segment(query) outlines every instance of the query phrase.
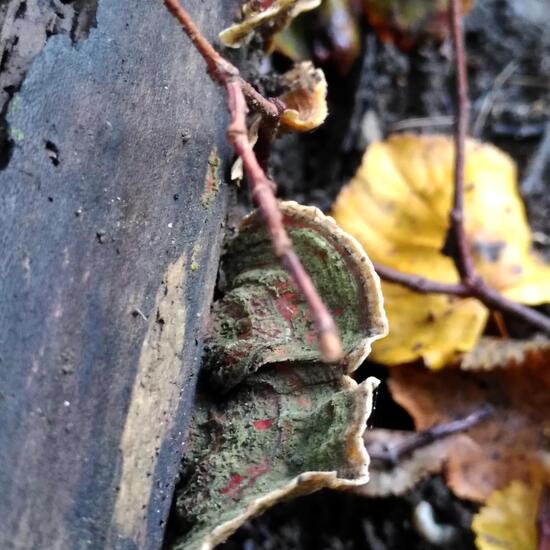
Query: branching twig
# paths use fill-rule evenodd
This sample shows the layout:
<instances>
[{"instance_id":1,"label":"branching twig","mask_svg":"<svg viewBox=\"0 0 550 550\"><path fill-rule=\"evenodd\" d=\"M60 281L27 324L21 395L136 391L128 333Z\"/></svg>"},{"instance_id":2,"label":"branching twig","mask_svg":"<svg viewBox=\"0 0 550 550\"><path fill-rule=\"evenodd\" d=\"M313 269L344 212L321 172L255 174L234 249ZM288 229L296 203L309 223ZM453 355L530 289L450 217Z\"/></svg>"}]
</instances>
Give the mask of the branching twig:
<instances>
[{"instance_id":1,"label":"branching twig","mask_svg":"<svg viewBox=\"0 0 550 550\"><path fill-rule=\"evenodd\" d=\"M404 273L383 265L375 264L375 270L383 280L401 285L414 291L425 294L443 294L461 297L475 297L490 308L513 316L528 323L535 328L550 334L550 318L533 309L508 299L491 287L483 279L476 277L470 285L464 282L454 284L442 283L420 276Z\"/></svg>"},{"instance_id":2,"label":"branching twig","mask_svg":"<svg viewBox=\"0 0 550 550\"><path fill-rule=\"evenodd\" d=\"M458 0L450 0L450 24L455 53L455 60L457 72L457 107L454 140L455 144L455 159L453 204L450 214L449 242L454 253L452 256L461 279L464 283L471 284L476 277L473 264L473 260L468 245L464 225L464 169L466 137L468 130L470 106L468 95L467 74L464 47L462 23L461 8Z\"/></svg>"},{"instance_id":3,"label":"branching twig","mask_svg":"<svg viewBox=\"0 0 550 550\"><path fill-rule=\"evenodd\" d=\"M242 159L243 167L248 179L252 196L260 210L271 237L275 253L288 272L308 303L319 334L321 352L326 361L334 362L340 359L342 352L341 343L334 320L319 295L313 283L293 249L283 224L283 219L274 193L276 188L275 183L268 178L258 161L249 140L246 124L247 100L249 105L269 118L278 119L284 106L280 102L267 100L249 84L240 77L238 69L222 57L212 46L200 32L185 9L180 4L178 0L163 0L170 13L180 22L183 29L207 63L209 73L215 82L225 87L227 94L227 101L231 119L227 134L228 140L238 156Z\"/></svg>"},{"instance_id":4,"label":"branching twig","mask_svg":"<svg viewBox=\"0 0 550 550\"><path fill-rule=\"evenodd\" d=\"M401 460L415 451L434 442L464 431L485 420L491 415L491 410L488 405L480 409L461 419L444 424L439 424L420 432L415 433L409 438L383 451L375 452L367 449L371 460L381 461L390 467L396 467Z\"/></svg>"},{"instance_id":5,"label":"branching twig","mask_svg":"<svg viewBox=\"0 0 550 550\"><path fill-rule=\"evenodd\" d=\"M487 284L475 270L465 231L464 218L464 180L465 146L469 117L469 102L467 94L467 76L463 35L461 10L459 0L450 0L450 25L455 54L457 73L457 113L454 139L455 143L455 162L453 202L449 217L450 224L444 249L452 258L460 277L460 282L456 284L446 284L430 280L421 276L403 273L385 266L377 265L375 269L383 279L406 287L421 293L439 293L464 297L475 297L489 308L512 315L538 329L550 334L550 318L533 309L508 299Z\"/></svg>"},{"instance_id":6,"label":"branching twig","mask_svg":"<svg viewBox=\"0 0 550 550\"><path fill-rule=\"evenodd\" d=\"M550 550L550 487L544 483L539 500L537 518L537 533L538 543L537 550Z\"/></svg>"},{"instance_id":7,"label":"branching twig","mask_svg":"<svg viewBox=\"0 0 550 550\"><path fill-rule=\"evenodd\" d=\"M383 280L401 285L420 293L429 293L455 295L461 297L466 297L470 296L470 292L462 283L452 284L442 283L428 279L424 277L405 273L383 265L374 263L375 270Z\"/></svg>"}]
</instances>

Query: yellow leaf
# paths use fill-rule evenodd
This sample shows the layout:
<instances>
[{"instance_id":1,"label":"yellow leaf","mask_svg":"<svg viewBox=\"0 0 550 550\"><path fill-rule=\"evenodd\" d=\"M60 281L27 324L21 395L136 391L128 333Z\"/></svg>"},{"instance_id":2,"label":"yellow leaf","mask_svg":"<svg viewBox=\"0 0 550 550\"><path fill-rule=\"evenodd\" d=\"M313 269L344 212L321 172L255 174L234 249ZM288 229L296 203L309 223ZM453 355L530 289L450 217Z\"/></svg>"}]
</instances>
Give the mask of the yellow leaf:
<instances>
[{"instance_id":1,"label":"yellow leaf","mask_svg":"<svg viewBox=\"0 0 550 550\"><path fill-rule=\"evenodd\" d=\"M459 282L452 260L440 253L446 236L453 192L454 146L451 137L404 134L390 137L386 142L373 144L366 152L360 169L351 183L342 190L333 208L333 214L339 225L358 239L374 261L410 274L420 275L445 283ZM493 286L509 298L529 304L550 302L550 266L544 264L531 250L531 237L523 205L518 192L516 169L512 159L491 145L468 140L466 150L465 177L465 223L467 236L478 271ZM452 361L458 353L470 350L479 338L487 319L488 311L481 303L473 299L458 299L442 295L421 295L396 285L383 282L383 290L390 327L389 336L375 344L372 358L386 364L397 364L422 358L429 367L437 369Z\"/></svg>"},{"instance_id":2,"label":"yellow leaf","mask_svg":"<svg viewBox=\"0 0 550 550\"><path fill-rule=\"evenodd\" d=\"M493 492L482 509L473 517L472 528L476 535L475 543L478 550L537 550L537 538L536 523L538 508L542 487L542 483L527 484L520 481L514 481L503 489Z\"/></svg>"}]
</instances>

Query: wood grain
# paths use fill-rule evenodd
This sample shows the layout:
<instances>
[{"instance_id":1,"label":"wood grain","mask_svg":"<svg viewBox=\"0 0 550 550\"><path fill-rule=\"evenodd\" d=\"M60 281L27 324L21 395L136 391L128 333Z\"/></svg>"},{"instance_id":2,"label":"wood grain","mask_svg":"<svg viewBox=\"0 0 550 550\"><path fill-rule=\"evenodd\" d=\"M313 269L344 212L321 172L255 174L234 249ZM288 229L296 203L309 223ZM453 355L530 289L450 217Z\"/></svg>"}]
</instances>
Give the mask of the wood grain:
<instances>
[{"instance_id":1,"label":"wood grain","mask_svg":"<svg viewBox=\"0 0 550 550\"><path fill-rule=\"evenodd\" d=\"M226 118L222 92L209 81L202 61L159 2L151 0L99 0L96 28L75 44L67 34L51 36L33 62L18 93L10 99L6 118L14 150L0 178L0 549L159 548L181 456L202 346L202 339L216 274L227 195L224 182L207 201L201 200L213 174L208 155L216 148L223 160L228 155L224 137ZM230 4L213 0L186 0L186 4L208 37L213 39L230 18Z\"/></svg>"}]
</instances>

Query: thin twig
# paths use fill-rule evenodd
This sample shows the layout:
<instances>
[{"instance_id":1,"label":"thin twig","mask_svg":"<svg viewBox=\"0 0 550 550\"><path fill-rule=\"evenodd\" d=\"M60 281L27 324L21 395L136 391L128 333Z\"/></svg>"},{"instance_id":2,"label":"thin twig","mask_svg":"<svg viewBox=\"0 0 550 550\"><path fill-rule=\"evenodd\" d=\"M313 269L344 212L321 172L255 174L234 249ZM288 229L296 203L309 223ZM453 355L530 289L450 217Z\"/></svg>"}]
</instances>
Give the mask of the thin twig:
<instances>
[{"instance_id":1,"label":"thin twig","mask_svg":"<svg viewBox=\"0 0 550 550\"><path fill-rule=\"evenodd\" d=\"M550 550L550 487L544 483L538 503L537 522L536 520L537 528L538 550Z\"/></svg>"},{"instance_id":2,"label":"thin twig","mask_svg":"<svg viewBox=\"0 0 550 550\"><path fill-rule=\"evenodd\" d=\"M488 418L491 414L491 410L489 406L484 406L465 417L445 424L438 424L432 427L422 431L414 433L411 437L383 451L374 452L367 449L371 459L384 463L390 467L396 467L402 459L408 456L417 450L437 441L467 430Z\"/></svg>"},{"instance_id":3,"label":"thin twig","mask_svg":"<svg viewBox=\"0 0 550 550\"><path fill-rule=\"evenodd\" d=\"M274 118L270 118L262 115L258 128L258 138L254 149L259 163L265 171L267 171L272 150L273 141L276 139L280 124L280 117ZM278 98L272 98L271 101L279 103ZM283 112L284 108L281 108L281 113Z\"/></svg>"},{"instance_id":4,"label":"thin twig","mask_svg":"<svg viewBox=\"0 0 550 550\"><path fill-rule=\"evenodd\" d=\"M240 77L238 69L222 57L212 46L200 32L185 9L181 6L178 0L164 0L166 7L180 23L183 29L207 63L209 73L215 82L225 87L227 94L227 102L231 120L227 133L228 140L238 156L242 159L243 167L249 182L252 198L258 206L271 237L274 252L290 275L307 302L319 334L320 349L325 360L331 362L339 360L342 354L341 342L334 320L318 293L312 281L292 247L292 243L285 230L282 217L275 194L276 185L267 176L258 161L249 140L246 124L247 98L250 105L258 109L268 117L279 117L283 106L280 102L270 101L262 96Z\"/></svg>"},{"instance_id":5,"label":"thin twig","mask_svg":"<svg viewBox=\"0 0 550 550\"><path fill-rule=\"evenodd\" d=\"M391 131L395 132L426 128L441 127L448 127L454 125L454 117L449 115L435 115L430 117L418 117L403 119L399 121L391 126Z\"/></svg>"},{"instance_id":6,"label":"thin twig","mask_svg":"<svg viewBox=\"0 0 550 550\"><path fill-rule=\"evenodd\" d=\"M232 120L228 130L228 138L236 153L242 160L244 170L248 177L252 197L259 207L271 237L275 254L292 277L295 283L306 299L314 317L320 340L321 350L328 361L335 361L341 356L341 344L333 318L317 292L313 283L293 249L291 242L284 227L282 215L279 209L274 193L275 183L268 178L258 162L248 138L245 118L246 108L245 99L238 81L229 79L226 84L229 108Z\"/></svg>"},{"instance_id":7,"label":"thin twig","mask_svg":"<svg viewBox=\"0 0 550 550\"><path fill-rule=\"evenodd\" d=\"M475 137L479 137L493 108L495 97L506 82L518 68L518 65L516 61L510 61L496 77L493 83L491 90L484 97L472 130L472 135Z\"/></svg>"},{"instance_id":8,"label":"thin twig","mask_svg":"<svg viewBox=\"0 0 550 550\"><path fill-rule=\"evenodd\" d=\"M521 189L522 193L527 194L537 191L540 192L544 190L545 185L544 174L547 167L550 162L550 121L547 121L543 137L535 154L528 164L525 177L521 185Z\"/></svg>"},{"instance_id":9,"label":"thin twig","mask_svg":"<svg viewBox=\"0 0 550 550\"><path fill-rule=\"evenodd\" d=\"M467 297L471 295L469 289L461 283L453 284L442 283L428 279L424 277L405 273L383 265L375 263L374 266L375 270L381 278L389 282L395 283L406 287L417 292L425 294L429 293L440 294L445 294L463 297Z\"/></svg>"},{"instance_id":10,"label":"thin twig","mask_svg":"<svg viewBox=\"0 0 550 550\"><path fill-rule=\"evenodd\" d=\"M269 117L276 118L280 117L280 103L279 105L265 98L249 83L240 77L238 69L219 54L210 43L202 34L191 18L186 9L182 7L178 0L165 0L164 3L168 10L180 23L183 29L205 61L207 65L209 74L215 82L221 85L225 85L226 79L230 76L235 77L239 82L242 90L250 106L256 110Z\"/></svg>"},{"instance_id":11,"label":"thin twig","mask_svg":"<svg viewBox=\"0 0 550 550\"><path fill-rule=\"evenodd\" d=\"M450 214L450 223L449 236L453 252L452 256L462 282L472 282L476 276L474 271L473 260L469 250L464 225L464 169L466 136L468 131L470 106L468 96L467 74L464 47L461 7L459 0L451 0L450 9L450 18L451 34L454 47L457 72L457 101L456 124L454 137L455 147L455 159L453 204Z\"/></svg>"},{"instance_id":12,"label":"thin twig","mask_svg":"<svg viewBox=\"0 0 550 550\"><path fill-rule=\"evenodd\" d=\"M497 310L511 315L550 335L550 318L533 309L508 299L487 284L475 270L472 256L465 233L464 216L464 178L465 148L470 108L467 93L467 76L464 46L461 9L459 0L451 0L450 19L451 34L453 41L457 71L457 114L454 138L455 146L455 161L453 202L449 217L450 225L444 247L444 251L451 256L460 277L460 282L456 284L447 284L438 282L419 276L399 272L386 266L376 265L376 269L382 279L401 285L421 293L438 293L464 297L475 297L490 309Z\"/></svg>"},{"instance_id":13,"label":"thin twig","mask_svg":"<svg viewBox=\"0 0 550 550\"><path fill-rule=\"evenodd\" d=\"M495 309L512 316L527 323L533 327L550 335L550 318L534 309L504 297L501 293L491 287L482 279L478 278L470 287L470 293L472 297L475 297L490 309Z\"/></svg>"},{"instance_id":14,"label":"thin twig","mask_svg":"<svg viewBox=\"0 0 550 550\"><path fill-rule=\"evenodd\" d=\"M456 296L464 298L469 297L475 297L490 309L494 309L511 315L528 323L535 328L550 334L550 318L533 309L508 299L488 285L483 279L476 277L470 285L464 282L454 284L442 283L420 276L405 273L380 264L374 264L375 270L383 280L401 285L419 293L428 294L442 294Z\"/></svg>"}]
</instances>

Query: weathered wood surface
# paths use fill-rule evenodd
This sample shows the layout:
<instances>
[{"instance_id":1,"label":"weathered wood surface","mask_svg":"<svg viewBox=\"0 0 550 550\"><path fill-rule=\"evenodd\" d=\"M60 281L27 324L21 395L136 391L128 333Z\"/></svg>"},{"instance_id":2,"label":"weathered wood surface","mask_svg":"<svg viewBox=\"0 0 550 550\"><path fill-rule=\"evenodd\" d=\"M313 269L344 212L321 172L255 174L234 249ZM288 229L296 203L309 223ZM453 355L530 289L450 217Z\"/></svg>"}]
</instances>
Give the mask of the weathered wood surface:
<instances>
[{"instance_id":1,"label":"weathered wood surface","mask_svg":"<svg viewBox=\"0 0 550 550\"><path fill-rule=\"evenodd\" d=\"M222 92L209 81L203 64L158 0L99 0L96 29L75 44L67 33L51 36L31 65L19 92L9 100L7 119L14 150L0 178L0 549L159 548L184 442L184 433L202 346L202 335L214 285L227 195L226 185L205 195L214 168L207 163L213 146L226 155L224 141L226 117ZM200 26L211 39L229 20L231 3L214 0L184 0ZM24 9L44 8L45 1L29 0Z\"/></svg>"}]
</instances>

